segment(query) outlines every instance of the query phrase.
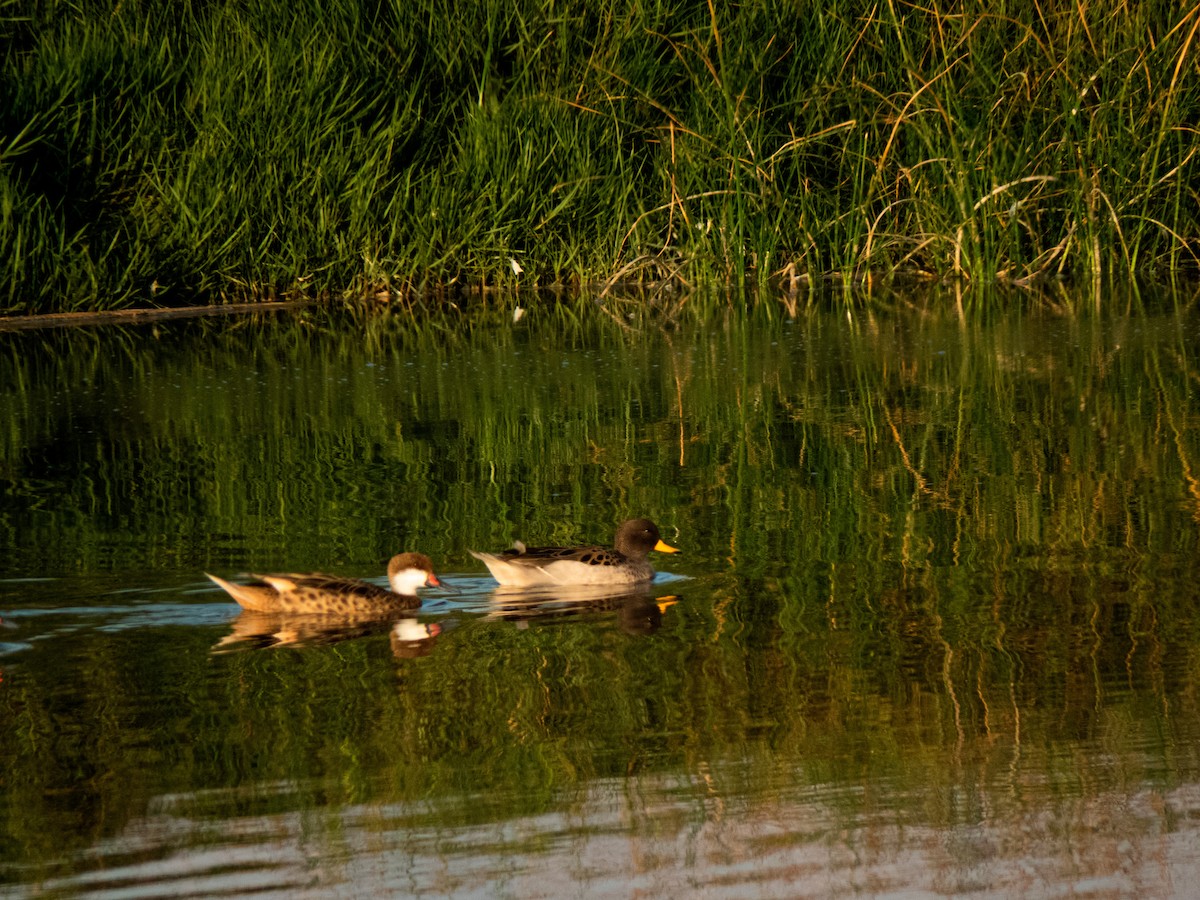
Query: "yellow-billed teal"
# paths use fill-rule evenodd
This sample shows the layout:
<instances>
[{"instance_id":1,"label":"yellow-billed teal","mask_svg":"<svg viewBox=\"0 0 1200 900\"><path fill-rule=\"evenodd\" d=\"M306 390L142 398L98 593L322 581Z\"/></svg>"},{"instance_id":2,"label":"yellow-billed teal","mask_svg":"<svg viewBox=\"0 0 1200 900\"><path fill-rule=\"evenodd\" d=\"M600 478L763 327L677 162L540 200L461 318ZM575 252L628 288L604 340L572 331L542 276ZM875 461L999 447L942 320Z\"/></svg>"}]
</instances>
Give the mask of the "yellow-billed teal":
<instances>
[{"instance_id":1,"label":"yellow-billed teal","mask_svg":"<svg viewBox=\"0 0 1200 900\"><path fill-rule=\"evenodd\" d=\"M519 542L511 549L499 554L470 551L472 555L481 560L501 585L525 587L584 585L614 586L635 584L653 579L654 569L646 559L650 550L672 554L679 551L662 540L657 525L648 519L640 518L626 521L618 528L613 548L591 546L567 548L561 547L527 547Z\"/></svg>"}]
</instances>

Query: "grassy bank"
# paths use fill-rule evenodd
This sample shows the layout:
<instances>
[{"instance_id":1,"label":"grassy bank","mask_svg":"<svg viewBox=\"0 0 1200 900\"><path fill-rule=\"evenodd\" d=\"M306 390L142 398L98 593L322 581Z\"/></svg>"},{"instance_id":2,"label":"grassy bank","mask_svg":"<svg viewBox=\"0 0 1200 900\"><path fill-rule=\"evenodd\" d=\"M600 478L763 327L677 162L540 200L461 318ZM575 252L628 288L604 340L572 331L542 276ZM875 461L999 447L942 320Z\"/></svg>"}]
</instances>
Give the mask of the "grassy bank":
<instances>
[{"instance_id":1,"label":"grassy bank","mask_svg":"<svg viewBox=\"0 0 1200 900\"><path fill-rule=\"evenodd\" d=\"M1196 129L1200 107L1196 41L1200 9L1180 13L1176 4L1097 2L879 4L687 3L417 2L74 2L0 2L0 310L12 313L307 293L336 297L445 286L596 281L616 276L692 281L912 271L1018 281L1061 275L1095 281L1192 269L1200 246Z\"/></svg>"}]
</instances>

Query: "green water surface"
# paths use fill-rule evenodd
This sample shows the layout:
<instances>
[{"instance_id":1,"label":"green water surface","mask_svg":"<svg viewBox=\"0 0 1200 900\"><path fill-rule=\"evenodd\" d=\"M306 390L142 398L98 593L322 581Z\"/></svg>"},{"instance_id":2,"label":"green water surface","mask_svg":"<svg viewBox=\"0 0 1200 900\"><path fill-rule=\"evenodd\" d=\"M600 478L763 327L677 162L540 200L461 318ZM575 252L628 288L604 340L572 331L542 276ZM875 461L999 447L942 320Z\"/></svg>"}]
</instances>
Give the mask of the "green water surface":
<instances>
[{"instance_id":1,"label":"green water surface","mask_svg":"<svg viewBox=\"0 0 1200 900\"><path fill-rule=\"evenodd\" d=\"M1200 317L1182 297L1082 313L1016 299L964 316L948 301L832 304L698 322L622 312L583 317L534 303L516 324L508 307L476 317L300 313L0 335L0 895L123 896L753 896L973 895L1187 896L1200 870L1200 629L1196 569L1200 516ZM421 549L458 593L429 590L417 619L440 633L419 642L380 627L248 623L204 574L322 570L380 581L388 556ZM651 516L681 555L656 557L657 581L632 595L586 604L559 596L503 597L468 549L602 541L629 515Z\"/></svg>"}]
</instances>

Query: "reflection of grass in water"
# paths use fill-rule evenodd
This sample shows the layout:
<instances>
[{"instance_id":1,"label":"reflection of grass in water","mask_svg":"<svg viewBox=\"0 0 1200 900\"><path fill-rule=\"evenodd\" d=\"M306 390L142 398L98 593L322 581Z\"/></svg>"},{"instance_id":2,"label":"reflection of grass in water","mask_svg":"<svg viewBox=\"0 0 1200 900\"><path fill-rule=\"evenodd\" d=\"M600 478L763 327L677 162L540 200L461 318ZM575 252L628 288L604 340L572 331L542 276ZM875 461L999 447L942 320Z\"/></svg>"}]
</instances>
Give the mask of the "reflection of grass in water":
<instances>
[{"instance_id":1,"label":"reflection of grass in water","mask_svg":"<svg viewBox=\"0 0 1200 900\"><path fill-rule=\"evenodd\" d=\"M945 563L982 548L1011 555L1024 546L1108 546L1121 528L1164 546L1160 491L1173 491L1190 470L1186 356L1162 353L1154 319L1109 339L1101 322L1015 316L961 325L946 316L901 322L884 315L846 317L815 312L761 329L733 320L702 333L686 327L657 336L540 312L514 330L501 311L469 333L371 316L347 330L308 316L291 327L183 323L163 328L152 346L121 330L8 336L5 455L18 495L41 510L20 532L53 548L72 533L78 568L93 569L124 523L153 523L162 563L221 551L199 531L226 533L228 564L281 565L280 547L321 539L323 559L375 560L403 541L428 541L432 552L460 554L466 546L503 546L516 537L540 541L602 539L626 512L645 511L673 527L722 541L736 558L776 568L788 560L858 558L864 552L910 564ZM30 473L40 457L73 476L63 505L46 506ZM1140 375L1150 366L1158 386L1150 395Z\"/></svg>"},{"instance_id":2,"label":"reflection of grass in water","mask_svg":"<svg viewBox=\"0 0 1200 900\"><path fill-rule=\"evenodd\" d=\"M296 13L281 4L41 7L6 21L1 153L0 309L49 310L235 295L369 295L378 290L514 281L508 259L519 256L527 282L604 280L616 272L642 278L763 281L772 273L886 273L897 268L1023 280L1039 274L1107 275L1194 263L1197 220L1191 194L1197 81L1188 76L1195 14L1152 3L1115 14L1102 5L1045 3L1004 11L889 6L870 16L844 0L801 15L750 2L728 11L705 5L603 4L572 12L533 2L478 2L452 12L427 2L378 7L342 0Z\"/></svg>"},{"instance_id":3,"label":"reflection of grass in water","mask_svg":"<svg viewBox=\"0 0 1200 900\"><path fill-rule=\"evenodd\" d=\"M604 538L626 512L647 513L674 530L687 553L669 567L693 574L659 632L639 639L586 622L523 630L465 618L426 658L394 663L382 638L303 653L206 658L213 637L128 632L34 645L0 704L9 795L30 826L8 825L26 859L51 855L40 833L91 835L121 825L147 795L169 786L302 778L327 802L493 793L507 812L549 809L593 778L681 770L723 792L765 797L802 779L923 786L930 821L955 821L962 811L939 808L938 794L971 780L1020 790L1023 777L1072 778L1055 746L1105 746L1134 775L1146 764L1139 752L1177 752L1170 734L1192 734L1196 712L1188 694L1198 622L1188 569L1195 554L1191 318L1171 313L1104 320L1038 311L957 319L935 300L914 314L802 311L792 323L732 319L708 325L636 330L535 309L514 329L506 310L466 331L383 316L336 323L319 314L280 324L170 324L153 343L132 330L5 336L0 364L0 457L10 488L2 511L4 574L198 572L206 568L329 568L369 575L399 546L420 546L451 572L466 564L465 547L503 546L512 536L548 541ZM65 790L81 819L72 826L49 800ZM169 697L151 716L117 698ZM477 805L458 813L468 822L499 813Z\"/></svg>"}]
</instances>

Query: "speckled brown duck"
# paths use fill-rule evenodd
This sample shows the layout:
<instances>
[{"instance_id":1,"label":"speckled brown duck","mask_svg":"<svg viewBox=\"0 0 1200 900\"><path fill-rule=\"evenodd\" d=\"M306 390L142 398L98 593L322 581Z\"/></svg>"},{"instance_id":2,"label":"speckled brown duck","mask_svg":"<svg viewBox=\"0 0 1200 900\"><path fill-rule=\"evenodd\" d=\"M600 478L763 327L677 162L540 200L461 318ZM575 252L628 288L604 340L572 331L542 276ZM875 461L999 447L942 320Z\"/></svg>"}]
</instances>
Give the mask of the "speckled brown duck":
<instances>
[{"instance_id":1,"label":"speckled brown duck","mask_svg":"<svg viewBox=\"0 0 1200 900\"><path fill-rule=\"evenodd\" d=\"M472 555L484 562L495 579L502 585L521 587L562 586L617 586L641 583L653 579L654 571L647 558L650 551L674 553L679 550L663 542L656 524L647 518L627 520L618 528L612 549L598 546L572 547L527 547L519 542L511 549L499 554L470 551Z\"/></svg>"},{"instance_id":2,"label":"speckled brown duck","mask_svg":"<svg viewBox=\"0 0 1200 900\"><path fill-rule=\"evenodd\" d=\"M207 573L210 579L229 594L245 609L270 613L315 614L329 616L367 616L414 609L421 604L416 590L425 586L444 587L434 572L429 558L422 554L409 552L393 556L388 565L389 590L361 580L321 574L289 574L251 575L258 581L248 584L235 584Z\"/></svg>"}]
</instances>

